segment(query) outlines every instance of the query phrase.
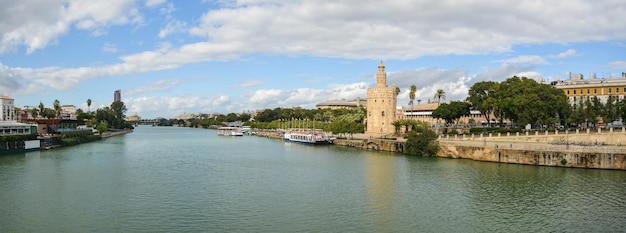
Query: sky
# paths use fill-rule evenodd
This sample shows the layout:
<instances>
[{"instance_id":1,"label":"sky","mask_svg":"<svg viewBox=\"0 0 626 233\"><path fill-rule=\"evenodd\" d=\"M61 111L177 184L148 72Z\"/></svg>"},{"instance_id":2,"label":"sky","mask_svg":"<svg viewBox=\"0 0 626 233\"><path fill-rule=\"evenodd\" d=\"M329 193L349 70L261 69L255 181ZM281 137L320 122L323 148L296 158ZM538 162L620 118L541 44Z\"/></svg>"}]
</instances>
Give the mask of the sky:
<instances>
[{"instance_id":1,"label":"sky","mask_svg":"<svg viewBox=\"0 0 626 233\"><path fill-rule=\"evenodd\" d=\"M0 94L14 98L16 107L38 106L41 101L48 108L58 99L62 105L73 105L86 111L108 106L112 103L114 90L120 90L129 115L136 113L144 119L160 117L173 118L186 113L239 113L270 108L298 106L311 109L325 100L365 98L367 88L374 86L378 64L383 61L386 67L388 84L399 86L398 105L408 106L410 85L417 85L416 100L423 104L432 101L436 89L444 89L447 101L466 99L469 87L480 81L502 81L515 75L550 81L567 79L569 72L583 74L587 79L592 71L599 78L620 77L626 70L626 0L553 0L549 1L503 0L391 0L381 1L359 0L214 0L182 1L160 0L0 0L0 80ZM87 106L87 98L92 100L91 108Z\"/></svg>"}]
</instances>

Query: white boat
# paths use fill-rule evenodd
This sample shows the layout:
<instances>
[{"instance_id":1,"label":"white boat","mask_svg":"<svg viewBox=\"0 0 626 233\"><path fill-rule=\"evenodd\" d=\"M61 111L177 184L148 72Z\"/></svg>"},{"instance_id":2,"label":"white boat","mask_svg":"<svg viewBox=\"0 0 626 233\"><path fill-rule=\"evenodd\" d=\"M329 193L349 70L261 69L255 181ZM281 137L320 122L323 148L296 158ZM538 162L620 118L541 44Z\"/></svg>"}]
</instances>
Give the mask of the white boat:
<instances>
[{"instance_id":1,"label":"white boat","mask_svg":"<svg viewBox=\"0 0 626 233\"><path fill-rule=\"evenodd\" d=\"M285 131L284 136L285 141L301 143L307 144L318 145L328 144L332 144L332 140L325 133L320 130L298 129L290 129Z\"/></svg>"},{"instance_id":2,"label":"white boat","mask_svg":"<svg viewBox=\"0 0 626 233\"><path fill-rule=\"evenodd\" d=\"M219 127L218 130L218 136L242 136L244 135L240 127Z\"/></svg>"}]
</instances>

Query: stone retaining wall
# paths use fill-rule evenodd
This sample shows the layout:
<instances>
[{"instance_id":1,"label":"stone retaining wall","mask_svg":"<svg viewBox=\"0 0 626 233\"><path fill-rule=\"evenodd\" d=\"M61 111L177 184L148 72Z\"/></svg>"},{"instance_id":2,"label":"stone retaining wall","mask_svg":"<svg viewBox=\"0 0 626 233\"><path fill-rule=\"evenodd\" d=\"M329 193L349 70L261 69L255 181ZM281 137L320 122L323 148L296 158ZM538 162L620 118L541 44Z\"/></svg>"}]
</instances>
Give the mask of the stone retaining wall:
<instances>
[{"instance_id":1,"label":"stone retaining wall","mask_svg":"<svg viewBox=\"0 0 626 233\"><path fill-rule=\"evenodd\" d=\"M503 148L497 148L474 146L460 145L441 143L438 157L456 158L473 159L471 160L521 164L532 165L586 168L613 169L626 170L626 154L622 153L591 152L563 151L542 151L526 150Z\"/></svg>"}]
</instances>

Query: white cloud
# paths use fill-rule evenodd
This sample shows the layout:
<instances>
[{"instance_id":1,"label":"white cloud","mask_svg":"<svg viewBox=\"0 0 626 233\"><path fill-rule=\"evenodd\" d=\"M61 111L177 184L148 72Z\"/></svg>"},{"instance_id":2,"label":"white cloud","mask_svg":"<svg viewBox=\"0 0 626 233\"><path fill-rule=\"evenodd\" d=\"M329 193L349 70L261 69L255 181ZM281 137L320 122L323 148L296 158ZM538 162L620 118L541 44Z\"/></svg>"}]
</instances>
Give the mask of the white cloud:
<instances>
[{"instance_id":1,"label":"white cloud","mask_svg":"<svg viewBox=\"0 0 626 233\"><path fill-rule=\"evenodd\" d=\"M146 84L142 84L142 86L135 88L129 89L124 91L125 94L130 96L137 95L150 92L167 92L171 90L173 86L174 87L178 85L180 81L177 79L168 79L164 80L161 80Z\"/></svg>"},{"instance_id":2,"label":"white cloud","mask_svg":"<svg viewBox=\"0 0 626 233\"><path fill-rule=\"evenodd\" d=\"M608 67L612 69L626 69L626 61L613 61L608 64Z\"/></svg>"},{"instance_id":3,"label":"white cloud","mask_svg":"<svg viewBox=\"0 0 626 233\"><path fill-rule=\"evenodd\" d=\"M146 0L145 5L148 7L154 7L162 4L166 2L166 0Z\"/></svg>"},{"instance_id":4,"label":"white cloud","mask_svg":"<svg viewBox=\"0 0 626 233\"><path fill-rule=\"evenodd\" d=\"M142 22L142 17L134 6L134 0L113 0L109 1L85 0L76 1L56 0L49 1L5 1L0 12L0 34L0 53L14 51L21 46L26 46L26 52L30 54L35 51L46 47L52 43L56 43L58 37L68 32L73 25L77 29L90 31L94 35L100 35L105 33L107 28L112 25L119 25Z\"/></svg>"},{"instance_id":5,"label":"white cloud","mask_svg":"<svg viewBox=\"0 0 626 233\"><path fill-rule=\"evenodd\" d=\"M241 41L246 48L281 54L310 54L318 56L354 58L392 58L407 59L427 55L456 54L478 54L509 51L513 45L530 43L595 41L610 38L626 38L626 26L619 21L625 10L615 10L618 4L609 2L595 3L584 1L564 1L560 3L549 3L560 7L550 7L541 2L500 1L496 3L484 0L456 2L453 7L448 2L434 1L386 1L384 7L380 7L380 1L322 1L305 0L296 2L276 1L230 1L227 8L208 11L200 20L200 24L190 30L193 35L204 37L215 43ZM593 14L604 8L608 14ZM559 15L559 20L555 20L554 15ZM598 21L607 22L598 26ZM579 28L590 29L592 33ZM562 12L570 13L563 16Z\"/></svg>"},{"instance_id":6,"label":"white cloud","mask_svg":"<svg viewBox=\"0 0 626 233\"><path fill-rule=\"evenodd\" d=\"M160 30L159 35L158 33L159 38L163 38L175 33L183 32L184 31L186 27L186 23L178 20L173 20L173 21L167 23L167 24L164 28Z\"/></svg>"},{"instance_id":7,"label":"white cloud","mask_svg":"<svg viewBox=\"0 0 626 233\"><path fill-rule=\"evenodd\" d=\"M252 87L261 85L263 82L263 80L257 79L255 80L247 80L239 84L238 87Z\"/></svg>"},{"instance_id":8,"label":"white cloud","mask_svg":"<svg viewBox=\"0 0 626 233\"><path fill-rule=\"evenodd\" d=\"M409 59L427 55L460 54L480 54L510 51L512 46L520 44L549 43L626 39L626 25L619 20L626 13L614 3L606 2L565 1L561 4L549 3L560 7L546 7L543 2L500 1L496 3L484 0L466 1L451 7L445 2L438 1L428 2L387 1L381 9L379 1L322 1L305 0L296 2L276 1L229 1L220 3L230 7L208 10L198 21L197 25L189 27L186 22L171 20L158 34L162 38L185 29L192 35L208 38L204 41L120 56L121 63L98 66L73 68L50 67L21 69L31 80L62 90L74 88L80 81L92 78L122 75L178 68L185 64L210 61L225 61L239 58L245 54L258 53L288 55L305 55L365 59ZM27 11L8 11L16 5L9 5L0 11L0 52L12 51L21 45L26 45L29 53L54 42L74 25L80 29L96 32L111 26L142 21L142 17L133 1L71 1L66 4L61 0L36 3L28 1L15 1L25 4ZM522 56L501 61L509 63L549 64L540 56ZM164 1L146 1L147 6L163 5ZM556 56L567 56L576 50L572 49ZM560 15L559 20L554 20L553 15ZM598 26L597 21L606 22ZM606 12L599 15L593 12Z\"/></svg>"},{"instance_id":9,"label":"white cloud","mask_svg":"<svg viewBox=\"0 0 626 233\"><path fill-rule=\"evenodd\" d=\"M314 108L316 104L327 100L338 99L354 99L358 97L362 98L366 98L367 83L359 82L360 83L342 84L331 84L326 87L321 89L305 88L300 88L287 90L271 89L263 89L255 91L247 97L246 107L254 109L298 106L306 108Z\"/></svg>"},{"instance_id":10,"label":"white cloud","mask_svg":"<svg viewBox=\"0 0 626 233\"><path fill-rule=\"evenodd\" d=\"M213 97L185 96L168 97L162 96L160 97L151 97L125 98L124 100L129 112L136 112L143 118L154 118L159 117L172 118L185 112L189 113L192 112L210 112L212 108L212 101L209 100Z\"/></svg>"},{"instance_id":11,"label":"white cloud","mask_svg":"<svg viewBox=\"0 0 626 233\"><path fill-rule=\"evenodd\" d=\"M568 50L559 54L555 55L552 55L549 57L554 58L565 58L573 56L577 53L575 49L568 49Z\"/></svg>"},{"instance_id":12,"label":"white cloud","mask_svg":"<svg viewBox=\"0 0 626 233\"><path fill-rule=\"evenodd\" d=\"M501 60L500 61L500 62L507 63L517 63L536 64L549 64L546 60L539 56L535 55L523 55L525 56L520 56L512 58Z\"/></svg>"},{"instance_id":13,"label":"white cloud","mask_svg":"<svg viewBox=\"0 0 626 233\"><path fill-rule=\"evenodd\" d=\"M503 81L508 78L515 76L520 76L520 74L535 72L536 68L533 66L521 66L513 64L503 64L498 67L484 69L481 73L477 74L475 78L471 79L475 82L472 83L483 81L494 81L498 82Z\"/></svg>"},{"instance_id":14,"label":"white cloud","mask_svg":"<svg viewBox=\"0 0 626 233\"><path fill-rule=\"evenodd\" d=\"M108 42L103 45L102 50L105 52L112 53L116 53L118 51L116 45L111 43L108 43Z\"/></svg>"}]
</instances>

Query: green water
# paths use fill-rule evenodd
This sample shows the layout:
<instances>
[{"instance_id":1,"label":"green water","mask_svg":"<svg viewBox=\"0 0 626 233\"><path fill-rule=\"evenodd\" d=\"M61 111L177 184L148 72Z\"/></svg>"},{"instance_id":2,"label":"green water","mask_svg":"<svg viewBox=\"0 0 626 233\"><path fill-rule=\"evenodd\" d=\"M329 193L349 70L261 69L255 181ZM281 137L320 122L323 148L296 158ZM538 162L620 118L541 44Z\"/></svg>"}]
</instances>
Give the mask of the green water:
<instances>
[{"instance_id":1,"label":"green water","mask_svg":"<svg viewBox=\"0 0 626 233\"><path fill-rule=\"evenodd\" d=\"M466 160L406 157L402 155L330 146L314 147L258 137L218 137L214 130L162 127L139 127L134 133L72 147L0 157L0 231L5 232L626 232L626 171L571 169L477 162Z\"/></svg>"}]
</instances>

